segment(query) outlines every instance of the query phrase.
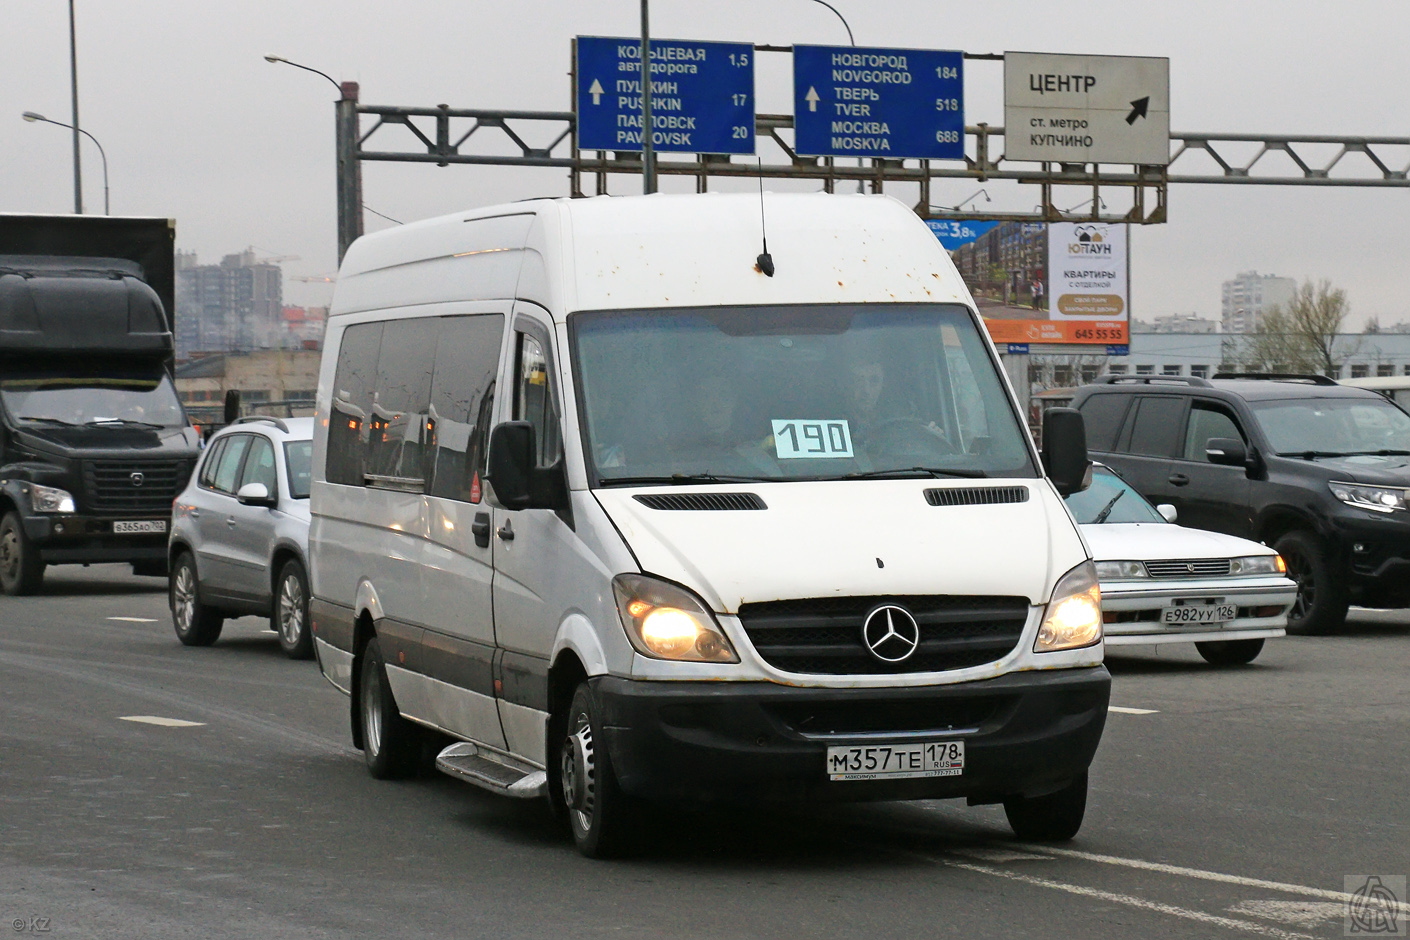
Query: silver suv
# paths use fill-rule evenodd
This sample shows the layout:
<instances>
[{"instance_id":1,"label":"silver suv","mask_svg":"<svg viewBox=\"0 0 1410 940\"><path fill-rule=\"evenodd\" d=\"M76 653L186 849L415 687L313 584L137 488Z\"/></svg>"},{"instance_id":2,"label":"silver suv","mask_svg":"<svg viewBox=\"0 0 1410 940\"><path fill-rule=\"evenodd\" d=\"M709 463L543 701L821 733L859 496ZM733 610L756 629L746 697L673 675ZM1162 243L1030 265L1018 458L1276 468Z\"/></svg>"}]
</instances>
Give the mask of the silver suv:
<instances>
[{"instance_id":1,"label":"silver suv","mask_svg":"<svg viewBox=\"0 0 1410 940\"><path fill-rule=\"evenodd\" d=\"M186 488L174 502L169 548L170 567L169 598L176 633L183 645L208 646L218 639L225 619L248 615L269 617L285 654L298 660L312 657L312 642L309 628L307 559L313 418L245 417L213 436Z\"/></svg>"}]
</instances>

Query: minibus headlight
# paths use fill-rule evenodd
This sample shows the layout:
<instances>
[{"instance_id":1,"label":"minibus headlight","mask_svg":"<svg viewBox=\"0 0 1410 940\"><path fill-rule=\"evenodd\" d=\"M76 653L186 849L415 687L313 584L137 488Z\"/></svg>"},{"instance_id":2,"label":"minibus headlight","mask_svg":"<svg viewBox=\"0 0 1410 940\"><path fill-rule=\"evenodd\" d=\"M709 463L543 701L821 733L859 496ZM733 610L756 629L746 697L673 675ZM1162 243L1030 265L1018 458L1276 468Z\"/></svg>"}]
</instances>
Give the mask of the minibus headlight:
<instances>
[{"instance_id":1,"label":"minibus headlight","mask_svg":"<svg viewBox=\"0 0 1410 940\"><path fill-rule=\"evenodd\" d=\"M1060 579L1046 610L1034 647L1035 653L1074 649L1094 645L1102 639L1101 595L1095 566L1089 560L1071 570Z\"/></svg>"},{"instance_id":2,"label":"minibus headlight","mask_svg":"<svg viewBox=\"0 0 1410 940\"><path fill-rule=\"evenodd\" d=\"M688 591L671 583L643 575L625 574L614 578L613 587L621 620L629 640L636 651L651 658L682 661L736 663L740 660L711 613L701 601Z\"/></svg>"},{"instance_id":3,"label":"minibus headlight","mask_svg":"<svg viewBox=\"0 0 1410 940\"><path fill-rule=\"evenodd\" d=\"M73 497L71 493L62 489L34 484L30 484L30 495L33 512L66 513L72 513L76 511Z\"/></svg>"}]
</instances>

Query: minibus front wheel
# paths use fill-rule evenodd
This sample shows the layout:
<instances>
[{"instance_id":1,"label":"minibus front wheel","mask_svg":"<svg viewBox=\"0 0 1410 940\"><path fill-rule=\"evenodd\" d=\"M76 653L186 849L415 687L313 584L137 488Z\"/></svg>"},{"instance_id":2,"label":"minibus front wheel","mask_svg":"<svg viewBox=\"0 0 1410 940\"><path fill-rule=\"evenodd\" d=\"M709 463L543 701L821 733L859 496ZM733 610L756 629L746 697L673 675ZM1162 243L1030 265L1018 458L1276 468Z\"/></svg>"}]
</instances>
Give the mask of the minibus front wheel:
<instances>
[{"instance_id":1,"label":"minibus front wheel","mask_svg":"<svg viewBox=\"0 0 1410 940\"><path fill-rule=\"evenodd\" d=\"M636 805L619 788L605 744L600 705L589 684L583 681L575 691L559 743L559 786L554 788L564 801L569 826L576 846L583 855L590 858L607 858L621 854L628 849L635 831Z\"/></svg>"}]
</instances>

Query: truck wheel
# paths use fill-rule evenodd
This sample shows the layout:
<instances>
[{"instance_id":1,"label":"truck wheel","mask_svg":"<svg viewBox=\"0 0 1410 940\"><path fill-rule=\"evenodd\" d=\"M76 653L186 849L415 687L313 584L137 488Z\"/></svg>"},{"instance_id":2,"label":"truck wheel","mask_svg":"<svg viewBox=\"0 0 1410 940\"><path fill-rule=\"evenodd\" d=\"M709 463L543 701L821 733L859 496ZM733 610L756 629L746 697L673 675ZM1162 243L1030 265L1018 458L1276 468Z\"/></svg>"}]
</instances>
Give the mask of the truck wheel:
<instances>
[{"instance_id":1,"label":"truck wheel","mask_svg":"<svg viewBox=\"0 0 1410 940\"><path fill-rule=\"evenodd\" d=\"M209 646L217 640L222 630L224 618L217 610L202 603L200 599L200 587L193 556L188 552L180 555L173 568L169 584L169 600L175 632L181 643L188 646Z\"/></svg>"},{"instance_id":2,"label":"truck wheel","mask_svg":"<svg viewBox=\"0 0 1410 940\"><path fill-rule=\"evenodd\" d=\"M1325 543L1312 534L1304 531L1295 531L1282 536L1273 547L1286 561L1288 577L1298 584L1297 598L1288 616L1287 633L1297 635L1316 635L1334 632L1343 625L1349 604L1349 598L1345 582L1345 572L1341 571Z\"/></svg>"},{"instance_id":3,"label":"truck wheel","mask_svg":"<svg viewBox=\"0 0 1410 940\"><path fill-rule=\"evenodd\" d=\"M1007 818L1016 836L1021 840L1045 842L1067 841L1073 838L1080 829L1084 816L1087 797L1088 777L1085 771L1062 789L1053 793L1037 797L1010 797L1003 802Z\"/></svg>"},{"instance_id":4,"label":"truck wheel","mask_svg":"<svg viewBox=\"0 0 1410 940\"><path fill-rule=\"evenodd\" d=\"M603 737L599 706L588 684L584 681L575 691L559 745L560 781L555 789L566 805L569 826L576 846L583 855L590 858L607 858L620 855L630 847L635 829L636 806L619 789Z\"/></svg>"},{"instance_id":5,"label":"truck wheel","mask_svg":"<svg viewBox=\"0 0 1410 940\"><path fill-rule=\"evenodd\" d=\"M273 625L278 634L281 648L289 658L300 660L312 658L312 638L309 628L307 578L302 565L296 560L291 559L285 563L280 573L275 594L275 605Z\"/></svg>"},{"instance_id":6,"label":"truck wheel","mask_svg":"<svg viewBox=\"0 0 1410 940\"><path fill-rule=\"evenodd\" d=\"M1264 639L1195 642L1198 653L1209 663L1218 666L1232 666L1245 665L1253 661L1260 653L1264 645Z\"/></svg>"},{"instance_id":7,"label":"truck wheel","mask_svg":"<svg viewBox=\"0 0 1410 940\"><path fill-rule=\"evenodd\" d=\"M366 646L360 660L359 675L359 704L363 735L364 755L370 774L376 779L397 779L413 775L417 768L420 740L415 726L401 715L394 699L377 638L373 637Z\"/></svg>"},{"instance_id":8,"label":"truck wheel","mask_svg":"<svg viewBox=\"0 0 1410 940\"><path fill-rule=\"evenodd\" d=\"M41 585L46 564L40 559L38 550L26 534L18 513L12 511L6 514L0 522L0 587L6 595L16 596L29 595L37 592Z\"/></svg>"}]
</instances>

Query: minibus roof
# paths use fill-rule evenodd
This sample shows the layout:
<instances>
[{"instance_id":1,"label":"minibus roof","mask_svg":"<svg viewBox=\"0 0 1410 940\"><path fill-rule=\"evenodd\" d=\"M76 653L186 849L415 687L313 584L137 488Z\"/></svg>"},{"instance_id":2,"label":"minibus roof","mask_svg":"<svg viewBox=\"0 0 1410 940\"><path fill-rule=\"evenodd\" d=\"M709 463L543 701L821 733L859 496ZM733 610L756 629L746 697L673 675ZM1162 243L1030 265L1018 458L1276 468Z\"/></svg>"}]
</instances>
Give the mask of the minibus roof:
<instances>
[{"instance_id":1,"label":"minibus roof","mask_svg":"<svg viewBox=\"0 0 1410 940\"><path fill-rule=\"evenodd\" d=\"M416 303L515 297L537 301L559 318L578 310L788 304L973 302L947 253L925 224L907 207L889 196L774 193L740 193L536 200L451 215L390 229L361 238L348 250L339 279L333 314ZM768 276L756 265L766 236L775 274Z\"/></svg>"}]
</instances>

